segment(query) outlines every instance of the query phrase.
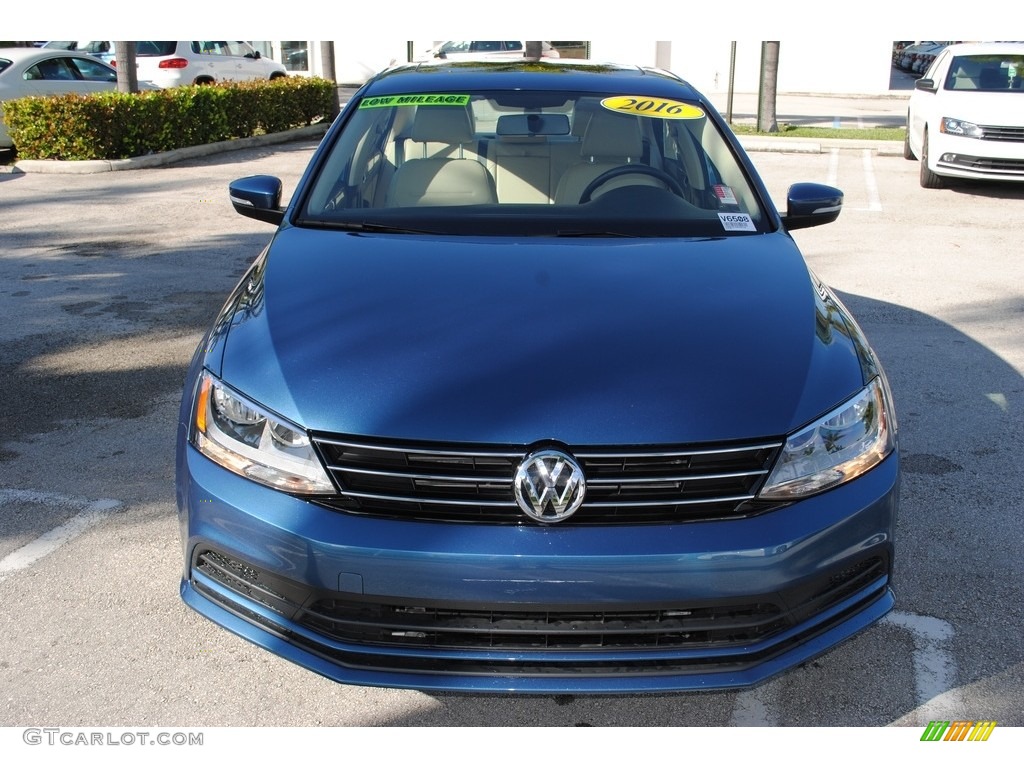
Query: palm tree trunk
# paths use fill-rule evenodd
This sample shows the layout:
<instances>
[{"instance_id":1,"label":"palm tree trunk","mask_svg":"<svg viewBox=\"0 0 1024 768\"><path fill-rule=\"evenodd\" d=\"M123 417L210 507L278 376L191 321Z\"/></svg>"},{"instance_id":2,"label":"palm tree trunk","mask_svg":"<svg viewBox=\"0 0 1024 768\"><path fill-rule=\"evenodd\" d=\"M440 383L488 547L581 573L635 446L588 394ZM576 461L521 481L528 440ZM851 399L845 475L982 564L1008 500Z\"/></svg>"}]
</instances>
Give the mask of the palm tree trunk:
<instances>
[{"instance_id":1,"label":"palm tree trunk","mask_svg":"<svg viewBox=\"0 0 1024 768\"><path fill-rule=\"evenodd\" d=\"M758 106L758 131L772 133L779 131L776 116L777 84L778 79L779 49L780 45L779 41L762 42L761 83Z\"/></svg>"},{"instance_id":2,"label":"palm tree trunk","mask_svg":"<svg viewBox=\"0 0 1024 768\"><path fill-rule=\"evenodd\" d=\"M136 65L136 43L132 41L115 41L116 62L118 91L124 93L139 93Z\"/></svg>"}]
</instances>

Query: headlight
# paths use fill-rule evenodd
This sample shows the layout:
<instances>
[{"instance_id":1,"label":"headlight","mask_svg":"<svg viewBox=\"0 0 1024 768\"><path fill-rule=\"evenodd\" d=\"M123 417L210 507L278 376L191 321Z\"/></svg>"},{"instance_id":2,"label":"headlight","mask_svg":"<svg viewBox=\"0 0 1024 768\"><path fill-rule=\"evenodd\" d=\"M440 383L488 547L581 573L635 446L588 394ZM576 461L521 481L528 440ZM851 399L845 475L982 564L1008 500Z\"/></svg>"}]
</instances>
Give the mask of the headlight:
<instances>
[{"instance_id":1,"label":"headlight","mask_svg":"<svg viewBox=\"0 0 1024 768\"><path fill-rule=\"evenodd\" d=\"M880 463L895 447L895 424L887 390L881 377L877 377L857 395L819 420L789 437L761 493L760 498L786 500L810 495L854 479Z\"/></svg>"},{"instance_id":2,"label":"headlight","mask_svg":"<svg viewBox=\"0 0 1024 768\"><path fill-rule=\"evenodd\" d=\"M191 428L191 442L200 452L227 469L260 483L285 491L297 493L334 493L335 489L320 463L304 430L254 403L215 378L207 372L203 372L196 395Z\"/></svg>"},{"instance_id":3,"label":"headlight","mask_svg":"<svg viewBox=\"0 0 1024 768\"><path fill-rule=\"evenodd\" d=\"M947 117L943 117L940 124L940 131L945 134L961 136L973 138L983 138L984 132L981 127L974 123Z\"/></svg>"}]
</instances>

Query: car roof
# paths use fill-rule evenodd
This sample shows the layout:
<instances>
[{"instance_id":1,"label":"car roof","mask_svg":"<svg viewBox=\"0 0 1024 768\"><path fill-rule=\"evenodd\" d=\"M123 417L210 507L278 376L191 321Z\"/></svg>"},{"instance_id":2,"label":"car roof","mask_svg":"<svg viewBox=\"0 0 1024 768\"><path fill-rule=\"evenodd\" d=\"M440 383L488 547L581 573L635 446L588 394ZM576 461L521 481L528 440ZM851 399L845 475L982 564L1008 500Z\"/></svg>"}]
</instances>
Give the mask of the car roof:
<instances>
[{"instance_id":1,"label":"car roof","mask_svg":"<svg viewBox=\"0 0 1024 768\"><path fill-rule=\"evenodd\" d=\"M77 58L95 59L89 54L84 52L53 48L17 47L0 48L0 58L9 60L18 64L58 56L73 56Z\"/></svg>"},{"instance_id":2,"label":"car roof","mask_svg":"<svg viewBox=\"0 0 1024 768\"><path fill-rule=\"evenodd\" d=\"M368 82L363 95L394 95L407 92L422 93L439 89L494 90L556 90L631 93L702 101L701 95L688 83L670 72L653 68L579 60L550 60L447 62L429 62L398 65L379 74Z\"/></svg>"}]
</instances>

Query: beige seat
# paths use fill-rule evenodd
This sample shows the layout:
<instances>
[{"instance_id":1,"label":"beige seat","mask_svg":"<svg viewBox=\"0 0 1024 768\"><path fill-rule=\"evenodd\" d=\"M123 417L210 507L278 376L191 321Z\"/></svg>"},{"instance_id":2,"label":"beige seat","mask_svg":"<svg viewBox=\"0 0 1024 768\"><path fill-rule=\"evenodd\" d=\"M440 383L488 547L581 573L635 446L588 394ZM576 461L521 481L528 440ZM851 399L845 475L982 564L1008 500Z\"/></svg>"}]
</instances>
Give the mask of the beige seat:
<instances>
[{"instance_id":1,"label":"beige seat","mask_svg":"<svg viewBox=\"0 0 1024 768\"><path fill-rule=\"evenodd\" d=\"M980 76L981 64L973 59L967 58L958 64L957 69L953 72L952 85L952 90L977 90L980 86Z\"/></svg>"},{"instance_id":2,"label":"beige seat","mask_svg":"<svg viewBox=\"0 0 1024 768\"><path fill-rule=\"evenodd\" d=\"M422 155L418 157L411 151L392 176L387 197L387 205L392 207L413 206L452 206L497 203L494 179L487 168L473 156L467 157L464 149L465 145L473 145L475 141L471 115L467 108L447 106L418 106L410 128L409 141L412 145L423 145Z\"/></svg>"},{"instance_id":3,"label":"beige seat","mask_svg":"<svg viewBox=\"0 0 1024 768\"><path fill-rule=\"evenodd\" d=\"M549 145L545 137L500 137L490 143L494 163L496 184L499 200L503 203L549 204L551 200L551 162Z\"/></svg>"},{"instance_id":4,"label":"beige seat","mask_svg":"<svg viewBox=\"0 0 1024 768\"><path fill-rule=\"evenodd\" d=\"M581 162L569 167L562 176L556 188L555 204L577 204L583 192L590 183L604 172L620 166L640 162L643 150L641 134L638 118L619 114L599 108L588 121L580 150ZM664 188L664 184L650 177L637 175L629 175L614 179L601 187L602 193L619 186L638 185L658 186Z\"/></svg>"}]
</instances>

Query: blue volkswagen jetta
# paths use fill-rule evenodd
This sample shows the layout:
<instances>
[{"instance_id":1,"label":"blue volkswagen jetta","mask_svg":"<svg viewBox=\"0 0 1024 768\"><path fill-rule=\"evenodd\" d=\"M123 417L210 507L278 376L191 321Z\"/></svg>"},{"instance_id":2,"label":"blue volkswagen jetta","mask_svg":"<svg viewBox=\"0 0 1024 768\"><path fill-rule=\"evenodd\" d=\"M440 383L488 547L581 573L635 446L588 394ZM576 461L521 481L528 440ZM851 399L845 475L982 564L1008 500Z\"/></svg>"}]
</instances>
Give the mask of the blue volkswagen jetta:
<instances>
[{"instance_id":1,"label":"blue volkswagen jetta","mask_svg":"<svg viewBox=\"0 0 1024 768\"><path fill-rule=\"evenodd\" d=\"M277 178L255 175L230 185L237 211L278 225L272 241L241 280L198 349L187 376L178 431L177 491L185 561L180 591L185 602L216 623L311 670L345 683L443 690L612 693L748 686L813 657L876 621L894 605L890 585L899 476L892 398L879 362L849 312L807 266L788 231L835 220L843 203L840 190L809 182L790 187L785 216L777 212L745 153L713 107L687 83L665 71L584 63L523 62L406 65L377 76L357 93L330 129L286 207Z\"/></svg>"}]
</instances>

